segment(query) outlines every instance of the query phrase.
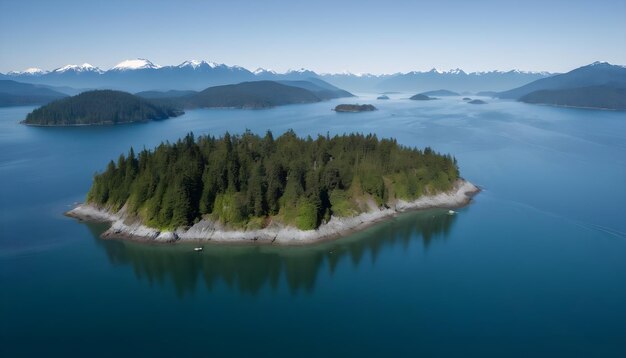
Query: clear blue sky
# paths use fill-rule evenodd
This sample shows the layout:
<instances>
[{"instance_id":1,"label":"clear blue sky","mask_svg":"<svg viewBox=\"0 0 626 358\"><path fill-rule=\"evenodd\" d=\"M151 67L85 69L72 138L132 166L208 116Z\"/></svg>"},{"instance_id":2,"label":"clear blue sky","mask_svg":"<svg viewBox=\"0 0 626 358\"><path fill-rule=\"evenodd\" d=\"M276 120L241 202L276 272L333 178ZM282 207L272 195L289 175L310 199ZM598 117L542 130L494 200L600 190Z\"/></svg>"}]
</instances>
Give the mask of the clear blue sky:
<instances>
[{"instance_id":1,"label":"clear blue sky","mask_svg":"<svg viewBox=\"0 0 626 358\"><path fill-rule=\"evenodd\" d=\"M320 72L359 72L388 73L400 71L459 68L469 71L501 69L564 71L598 60L626 65L626 0L564 1L548 0L504 1L386 1L380 0L340 1L280 1L270 0L248 1L148 1L0 0L0 73L32 66L51 69L67 64L87 62L106 69L125 59L141 57L162 65L182 63L185 59L202 59L250 68L264 67L280 71L303 67Z\"/></svg>"}]
</instances>

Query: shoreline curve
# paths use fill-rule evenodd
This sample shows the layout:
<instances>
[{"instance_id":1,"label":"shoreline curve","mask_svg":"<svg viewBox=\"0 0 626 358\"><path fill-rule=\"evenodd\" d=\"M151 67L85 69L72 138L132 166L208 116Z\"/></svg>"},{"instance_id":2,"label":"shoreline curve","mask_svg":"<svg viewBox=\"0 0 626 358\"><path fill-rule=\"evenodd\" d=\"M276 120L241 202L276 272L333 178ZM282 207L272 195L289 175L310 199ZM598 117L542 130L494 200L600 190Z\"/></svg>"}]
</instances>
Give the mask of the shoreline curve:
<instances>
[{"instance_id":1,"label":"shoreline curve","mask_svg":"<svg viewBox=\"0 0 626 358\"><path fill-rule=\"evenodd\" d=\"M105 239L129 240L150 243L209 243L246 244L301 245L311 244L339 238L365 229L377 223L393 217L404 212L438 208L451 209L463 207L469 204L473 198L481 189L468 181L459 178L451 190L433 195L423 196L413 201L396 200L391 207L382 209L378 208L352 217L333 217L326 223L314 230L300 230L294 227L273 223L266 228L253 230L235 230L227 229L218 223L206 220L202 220L187 229L179 228L173 231L163 231L145 226L139 221L128 218L124 213L124 208L117 213L89 204L80 204L64 214L69 217L88 222L110 222L112 226L100 236Z\"/></svg>"}]
</instances>

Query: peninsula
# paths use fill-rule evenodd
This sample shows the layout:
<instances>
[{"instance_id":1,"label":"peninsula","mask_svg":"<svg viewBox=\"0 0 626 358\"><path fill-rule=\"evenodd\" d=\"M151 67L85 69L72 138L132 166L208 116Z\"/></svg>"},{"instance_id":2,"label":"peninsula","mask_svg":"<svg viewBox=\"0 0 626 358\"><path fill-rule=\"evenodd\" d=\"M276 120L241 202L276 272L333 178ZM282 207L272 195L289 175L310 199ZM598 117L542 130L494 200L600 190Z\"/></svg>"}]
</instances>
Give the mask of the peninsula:
<instances>
[{"instance_id":1,"label":"peninsula","mask_svg":"<svg viewBox=\"0 0 626 358\"><path fill-rule=\"evenodd\" d=\"M270 131L263 137L247 132L241 135L226 134L220 138L204 136L197 139L191 134L174 143L165 143L150 151L144 149L136 155L132 149L115 162L111 161L105 171L96 175L86 202L65 214L83 220L113 222L102 237L157 242L197 241L296 244L309 243L340 236L358 230L403 211L430 208L454 208L468 204L479 188L460 178L455 157L434 152L428 147L423 150L401 146L393 139L379 139L374 135L353 134L332 137L300 138L290 131L275 139Z\"/></svg>"}]
</instances>

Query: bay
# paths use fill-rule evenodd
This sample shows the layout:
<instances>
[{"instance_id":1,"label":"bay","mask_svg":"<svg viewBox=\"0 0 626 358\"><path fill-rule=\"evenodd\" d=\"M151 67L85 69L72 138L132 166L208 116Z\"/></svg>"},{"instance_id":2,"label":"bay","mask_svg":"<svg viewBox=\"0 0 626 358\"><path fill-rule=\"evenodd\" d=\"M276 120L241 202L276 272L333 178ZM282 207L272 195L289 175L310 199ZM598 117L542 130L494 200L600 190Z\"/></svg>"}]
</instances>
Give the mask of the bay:
<instances>
[{"instance_id":1,"label":"bay","mask_svg":"<svg viewBox=\"0 0 626 358\"><path fill-rule=\"evenodd\" d=\"M398 94L384 103L367 94L357 99L361 103L374 103L380 110L369 113L336 113L330 110L342 100L261 110L194 110L170 120L119 126L61 128L28 127L19 124L32 107L0 108L0 353L7 357L26 355L155 355L249 356L266 352L279 356L412 355L441 356L622 356L626 355L626 218L623 207L626 196L626 113L540 106L487 99L488 105L473 106L456 97L418 103ZM237 134L247 129L260 134L271 129L276 136L291 128L300 136L362 132L397 138L400 144L431 148L457 157L463 177L484 188L472 204L451 217L441 210L408 213L345 238L308 247L206 246L201 254L186 245L158 246L98 239L106 225L83 224L62 216L63 212L84 199L93 175L132 146L137 150L180 138L187 133L221 135L226 131Z\"/></svg>"}]
</instances>

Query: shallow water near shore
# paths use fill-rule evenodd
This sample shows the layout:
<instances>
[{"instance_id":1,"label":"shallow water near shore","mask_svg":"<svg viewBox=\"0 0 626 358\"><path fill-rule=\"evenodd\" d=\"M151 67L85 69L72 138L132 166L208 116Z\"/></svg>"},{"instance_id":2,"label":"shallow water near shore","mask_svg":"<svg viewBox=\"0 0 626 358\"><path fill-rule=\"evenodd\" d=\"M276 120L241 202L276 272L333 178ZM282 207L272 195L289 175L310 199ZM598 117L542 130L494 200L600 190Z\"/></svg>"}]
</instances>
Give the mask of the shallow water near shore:
<instances>
[{"instance_id":1,"label":"shallow water near shore","mask_svg":"<svg viewBox=\"0 0 626 358\"><path fill-rule=\"evenodd\" d=\"M391 95L391 101L376 101L374 96L263 110L195 110L170 120L125 126L58 128L29 127L18 124L32 108L0 108L0 355L10 357L22 355L156 355L193 355L248 356L270 352L280 356L392 355L461 356L626 356L626 222L623 207L626 196L626 113L540 106L487 99L487 105L471 106L458 97L425 102L406 101L408 95ZM396 137L401 144L433 148L456 156L463 176L484 189L471 204L450 217L444 209L408 213L345 238L308 247L237 246L209 245L199 254L189 245L152 245L99 239L107 225L81 223L63 216L63 212L84 199L94 173L128 149L152 148L163 140L176 140L192 130L195 135L237 133L247 129L262 134L270 128L276 136L292 127L299 136L361 132ZM336 113L331 111L338 103L374 103L380 110L367 113Z\"/></svg>"}]
</instances>

